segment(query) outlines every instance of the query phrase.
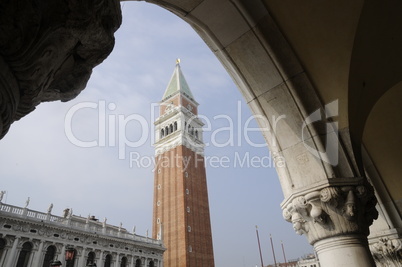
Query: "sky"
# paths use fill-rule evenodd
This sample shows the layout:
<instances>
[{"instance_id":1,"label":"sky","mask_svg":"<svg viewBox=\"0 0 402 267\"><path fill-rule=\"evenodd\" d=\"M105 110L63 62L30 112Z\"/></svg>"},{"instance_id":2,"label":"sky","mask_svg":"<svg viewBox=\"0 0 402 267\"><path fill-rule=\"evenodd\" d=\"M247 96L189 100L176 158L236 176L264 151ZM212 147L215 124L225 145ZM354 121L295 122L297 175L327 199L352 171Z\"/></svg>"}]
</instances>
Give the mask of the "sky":
<instances>
[{"instance_id":1,"label":"sky","mask_svg":"<svg viewBox=\"0 0 402 267\"><path fill-rule=\"evenodd\" d=\"M255 226L258 227L264 264L273 263L269 235L272 235L277 262L283 262L281 243L282 239L288 261L313 252L305 237L296 235L291 224L283 220L280 204L283 200L280 184L267 147L260 132L254 130L257 126L246 103L236 86L219 61L192 28L178 17L159 7L143 2L123 2L123 24L116 34L116 45L110 56L101 64L95 68L86 88L76 99L65 103L58 102L43 103L33 112L11 126L9 133L0 142L0 190L7 191L2 202L22 207L29 196L30 203L28 208L45 212L53 202L53 214L61 216L64 208L71 208L74 214L84 216L93 215L102 220L106 217L109 224L120 225L131 231L135 225L137 234L144 235L152 227L153 173L152 159L154 154L152 136L156 105L161 99L174 69L177 57L181 59L181 68L195 98L200 105L199 112L207 126L204 130L205 154L215 261L216 267L248 267L261 266Z\"/></svg>"}]
</instances>

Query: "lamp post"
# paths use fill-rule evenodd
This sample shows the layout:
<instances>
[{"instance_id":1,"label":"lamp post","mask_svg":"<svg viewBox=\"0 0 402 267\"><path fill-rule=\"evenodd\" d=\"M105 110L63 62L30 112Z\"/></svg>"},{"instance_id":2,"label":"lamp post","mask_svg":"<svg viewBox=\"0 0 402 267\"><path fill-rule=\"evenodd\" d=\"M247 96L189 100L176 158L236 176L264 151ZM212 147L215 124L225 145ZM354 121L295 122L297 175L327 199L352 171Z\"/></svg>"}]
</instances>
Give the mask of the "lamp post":
<instances>
[{"instance_id":1,"label":"lamp post","mask_svg":"<svg viewBox=\"0 0 402 267\"><path fill-rule=\"evenodd\" d=\"M59 261L52 261L52 263L50 263L50 266L53 267L59 267L63 264Z\"/></svg>"},{"instance_id":2,"label":"lamp post","mask_svg":"<svg viewBox=\"0 0 402 267\"><path fill-rule=\"evenodd\" d=\"M74 259L75 253L75 249L71 246L67 246L65 252L65 259L67 263L67 267L70 267L71 264L70 264Z\"/></svg>"}]
</instances>

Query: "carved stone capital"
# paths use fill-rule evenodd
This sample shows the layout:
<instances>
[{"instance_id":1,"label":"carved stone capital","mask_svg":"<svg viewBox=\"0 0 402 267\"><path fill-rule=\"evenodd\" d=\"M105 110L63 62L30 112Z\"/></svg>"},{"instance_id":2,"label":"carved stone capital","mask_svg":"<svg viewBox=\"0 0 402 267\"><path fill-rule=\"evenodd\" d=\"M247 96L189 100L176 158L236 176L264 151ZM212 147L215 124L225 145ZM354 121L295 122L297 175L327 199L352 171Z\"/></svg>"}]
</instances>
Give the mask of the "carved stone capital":
<instances>
[{"instance_id":1,"label":"carved stone capital","mask_svg":"<svg viewBox=\"0 0 402 267\"><path fill-rule=\"evenodd\" d=\"M377 266L401 266L402 260L402 240L397 238L392 239L388 238L380 238L377 242L370 245L370 250L372 254Z\"/></svg>"},{"instance_id":2,"label":"carved stone capital","mask_svg":"<svg viewBox=\"0 0 402 267\"><path fill-rule=\"evenodd\" d=\"M305 234L311 244L326 238L343 234L360 234L366 236L369 234L369 227L378 216L378 211L374 208L377 202L371 185L354 185L352 186L329 186L316 191L309 192L304 195L300 194L288 200L283 208L283 217L289 222L291 222L296 233L300 235Z\"/></svg>"}]
</instances>

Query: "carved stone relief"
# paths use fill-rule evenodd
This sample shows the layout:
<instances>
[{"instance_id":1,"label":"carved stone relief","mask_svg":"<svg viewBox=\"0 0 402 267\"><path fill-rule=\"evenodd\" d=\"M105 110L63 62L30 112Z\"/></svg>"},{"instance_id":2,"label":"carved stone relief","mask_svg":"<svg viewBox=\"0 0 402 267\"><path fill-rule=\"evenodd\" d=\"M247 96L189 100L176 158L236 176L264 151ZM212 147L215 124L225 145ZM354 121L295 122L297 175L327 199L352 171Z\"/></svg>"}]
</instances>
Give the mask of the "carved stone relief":
<instances>
[{"instance_id":1,"label":"carved stone relief","mask_svg":"<svg viewBox=\"0 0 402 267\"><path fill-rule=\"evenodd\" d=\"M12 122L19 119L34 110L36 106L42 102L59 100L66 101L73 99L84 89L94 67L102 62L112 50L114 45L114 33L121 24L121 13L119 1L111 0L79 1L72 0L34 1L25 0L19 1L0 0L0 108L0 138L6 134Z\"/></svg>"},{"instance_id":2,"label":"carved stone relief","mask_svg":"<svg viewBox=\"0 0 402 267\"><path fill-rule=\"evenodd\" d=\"M296 197L290 200L283 210L283 216L287 221L291 222L296 233L300 235L305 234L312 245L317 241L322 239L340 234L360 234L367 236L369 232L369 227L379 214L375 208L376 200L372 188L368 185L358 185L356 186L331 186Z\"/></svg>"},{"instance_id":3,"label":"carved stone relief","mask_svg":"<svg viewBox=\"0 0 402 267\"><path fill-rule=\"evenodd\" d=\"M370 249L377 266L382 267L397 267L402 266L402 241L399 239L380 238L379 241L371 245L370 244Z\"/></svg>"}]
</instances>

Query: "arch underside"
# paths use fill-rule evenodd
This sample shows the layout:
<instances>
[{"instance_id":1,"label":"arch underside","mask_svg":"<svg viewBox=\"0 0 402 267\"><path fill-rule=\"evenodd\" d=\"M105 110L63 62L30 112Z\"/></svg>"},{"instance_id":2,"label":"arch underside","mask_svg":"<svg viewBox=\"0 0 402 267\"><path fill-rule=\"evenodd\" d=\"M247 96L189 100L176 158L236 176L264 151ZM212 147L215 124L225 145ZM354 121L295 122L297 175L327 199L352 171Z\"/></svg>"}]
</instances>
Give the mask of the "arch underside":
<instances>
[{"instance_id":1,"label":"arch underside","mask_svg":"<svg viewBox=\"0 0 402 267\"><path fill-rule=\"evenodd\" d=\"M391 142L395 151L390 158L379 151L367 147L362 136L381 136L381 132L392 132L392 125L398 125L396 120L386 127L374 125L378 132L364 131L366 122L378 99L402 79L401 18L398 14L402 9L401 4L395 1L385 4L361 1L328 3L317 1L307 4L296 1L174 1L152 1L147 1L169 10L191 24L223 64L236 83L260 124L271 152L278 157L283 156L286 160L286 168L278 169L285 198L312 184L331 183L332 178L344 178L363 177L368 164L362 161L361 149L366 146L383 182L398 191L402 192L396 177L399 173L397 168L391 168L384 162L402 162L398 152L402 139L389 134L380 142ZM321 109L321 119L309 124L312 114ZM394 118L400 118L401 110L396 104L392 110ZM327 153L336 150L337 161ZM395 194L395 202L399 203L401 196ZM387 175L382 176L381 172L387 169ZM384 18L378 23L378 17Z\"/></svg>"}]
</instances>

